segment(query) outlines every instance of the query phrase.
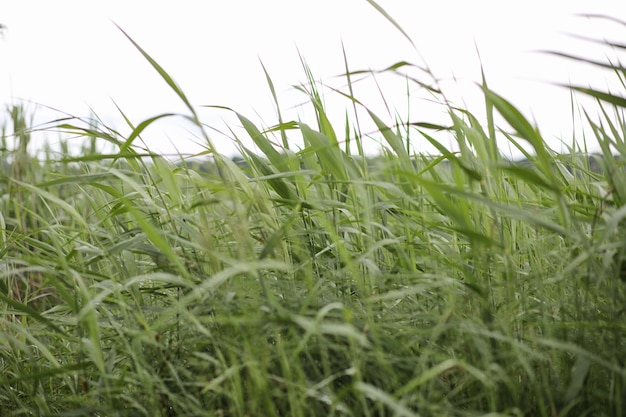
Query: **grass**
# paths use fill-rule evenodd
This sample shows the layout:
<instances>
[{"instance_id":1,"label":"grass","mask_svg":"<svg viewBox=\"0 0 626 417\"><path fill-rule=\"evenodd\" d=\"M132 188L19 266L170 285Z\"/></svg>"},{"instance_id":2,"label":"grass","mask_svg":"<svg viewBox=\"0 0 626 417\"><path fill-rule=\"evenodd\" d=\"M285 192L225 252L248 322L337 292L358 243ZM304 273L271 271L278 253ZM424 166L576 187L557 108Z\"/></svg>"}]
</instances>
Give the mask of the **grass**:
<instances>
[{"instance_id":1,"label":"grass","mask_svg":"<svg viewBox=\"0 0 626 417\"><path fill-rule=\"evenodd\" d=\"M0 415L129 416L626 416L626 256L625 227L626 173L624 169L626 125L620 96L576 88L597 98L603 121L587 120L601 148L600 169L591 169L589 156L574 144L570 155L558 155L548 148L540 133L514 106L483 83L488 120L484 125L467 110L448 106L450 128L459 150L453 153L433 137L432 125L390 126L372 112L366 113L377 127L386 151L374 158L351 152L348 141L360 148L365 137L356 124L342 136L332 126L312 76L302 89L315 109L315 121L283 121L272 129L259 127L238 113L240 123L257 148L254 152L232 131L244 160L239 164L217 153L194 108L167 72L134 44L189 108L188 118L205 136L209 159L201 168L185 158L177 165L133 143L151 123L166 114L139 123L126 138L102 125L67 123L58 127L89 140L79 155L49 153L39 161L28 154L29 132L27 116L19 105L9 109L14 132L2 135L0 268ZM522 149L532 148L526 164L507 162L496 149L497 136ZM430 141L441 153L437 157L414 153L407 132ZM116 148L109 155L96 152L96 139ZM302 149L289 147L291 137L302 138ZM624 80L624 68L613 66L617 76ZM350 92L342 92L358 106L363 106ZM502 127L493 125L497 115L507 123Z\"/></svg>"}]
</instances>

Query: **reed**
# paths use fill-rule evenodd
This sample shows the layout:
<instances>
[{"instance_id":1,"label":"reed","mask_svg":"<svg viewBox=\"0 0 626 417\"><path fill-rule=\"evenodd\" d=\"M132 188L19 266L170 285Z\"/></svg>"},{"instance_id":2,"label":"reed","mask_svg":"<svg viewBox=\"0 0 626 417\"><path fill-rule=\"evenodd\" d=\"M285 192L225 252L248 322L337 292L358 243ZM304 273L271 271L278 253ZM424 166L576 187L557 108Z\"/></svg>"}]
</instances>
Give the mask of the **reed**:
<instances>
[{"instance_id":1,"label":"reed","mask_svg":"<svg viewBox=\"0 0 626 417\"><path fill-rule=\"evenodd\" d=\"M108 143L115 151L103 155L87 145L81 155L47 153L43 161L27 155L27 116L17 108L10 109L15 130L2 140L20 139L18 148L6 146L2 156L0 258L0 415L182 416L531 416L626 415L626 353L625 202L626 197L624 100L619 96L576 86L573 90L596 97L603 120L588 119L602 151L600 170L590 168L589 158L574 144L568 157L549 150L539 130L483 80L487 120L483 125L469 110L448 106L449 130L459 150L453 152L436 139L431 123L392 125L369 110L368 114L386 147L380 156L367 158L342 143L361 144L365 136L356 125L343 135L332 126L310 72L302 90L316 111L314 121L281 121L271 128L258 126L238 112L237 116L256 151L233 132L244 159L238 163L217 153L197 113L173 78L136 43L138 50L188 107L188 120L205 134L208 159L199 166L192 160L172 162L137 145L136 140L160 115L136 124L127 138L104 126L74 122L57 126L67 132ZM528 160L524 165L504 159L495 144L499 136L525 151ZM408 133L430 141L441 153L435 157L414 152ZM367 110L351 93L351 74L347 71L348 90L340 93ZM302 149L288 147L294 136L303 140ZM623 79L624 68L614 65L615 74ZM496 114L507 123L496 127Z\"/></svg>"}]
</instances>

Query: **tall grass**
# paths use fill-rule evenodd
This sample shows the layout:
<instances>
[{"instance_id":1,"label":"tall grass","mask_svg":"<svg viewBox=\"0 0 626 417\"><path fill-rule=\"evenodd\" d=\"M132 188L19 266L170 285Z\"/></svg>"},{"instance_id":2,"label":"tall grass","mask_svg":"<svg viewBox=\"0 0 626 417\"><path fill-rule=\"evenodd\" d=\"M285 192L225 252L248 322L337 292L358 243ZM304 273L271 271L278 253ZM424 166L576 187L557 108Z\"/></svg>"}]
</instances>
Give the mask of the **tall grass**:
<instances>
[{"instance_id":1,"label":"tall grass","mask_svg":"<svg viewBox=\"0 0 626 417\"><path fill-rule=\"evenodd\" d=\"M364 141L358 126L341 135L331 124L309 69L303 89L318 116L312 121L282 121L273 128L259 127L237 112L242 128L256 146L255 152L233 132L245 163L237 164L218 153L205 132L209 159L200 170L190 159L176 164L137 146L134 142L160 115L137 124L127 138L103 126L68 123L59 127L76 135L103 140L117 148L111 154L97 154L93 145L81 155L50 154L42 161L29 157L27 116L17 107L12 108L13 133L3 133L2 205L0 251L0 415L187 416L416 416L521 415L535 416L626 415L625 323L626 289L624 226L626 189L623 104L617 96L577 88L596 97L606 117L601 121L588 120L602 149L601 170L591 169L589 156L572 149L572 155L558 155L548 148L539 131L508 101L482 83L489 121L484 126L469 110L449 107L450 128L459 152L450 151L433 137L432 125L390 126L372 112L367 112L387 146L376 159L353 153L341 143ZM514 146L529 143L528 164L510 163L497 152L496 136L504 135ZM195 111L171 76L135 44L140 52L189 108L188 120L206 132ZM406 133L431 141L441 153L437 157L415 154ZM293 136L303 139L301 150L288 147ZM361 107L350 86L345 95ZM508 125L494 126L497 113ZM616 74L622 78L625 69L615 66Z\"/></svg>"}]
</instances>

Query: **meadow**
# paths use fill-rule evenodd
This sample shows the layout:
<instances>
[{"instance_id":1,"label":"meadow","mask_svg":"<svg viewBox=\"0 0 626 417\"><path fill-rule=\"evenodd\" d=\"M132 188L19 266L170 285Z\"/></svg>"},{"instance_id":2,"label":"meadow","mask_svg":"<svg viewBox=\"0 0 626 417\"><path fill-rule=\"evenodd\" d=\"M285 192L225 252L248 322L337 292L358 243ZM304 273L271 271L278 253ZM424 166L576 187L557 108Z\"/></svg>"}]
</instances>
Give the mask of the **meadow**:
<instances>
[{"instance_id":1,"label":"meadow","mask_svg":"<svg viewBox=\"0 0 626 417\"><path fill-rule=\"evenodd\" d=\"M573 143L567 156L553 152L532 122L482 80L487 120L483 123L469 110L448 105L449 125L397 123L389 125L373 112L367 112L386 148L378 157L366 157L360 145L364 136L356 122L343 133L333 128L311 72L301 89L316 112L313 121L289 121L280 118L274 126L258 126L241 114L235 114L255 149L232 132L243 159L237 163L218 153L195 109L170 75L137 44L140 52L188 108L187 120L206 136L206 159L171 161L135 143L159 116L131 125L132 133L125 137L104 125L64 121L53 128L85 139L78 156L62 144L61 153L49 149L38 159L28 152L31 132L28 115L19 104L8 109L10 123L3 128L0 189L0 416L448 416L626 416L626 141L625 99L618 95L576 86L574 92L594 97L602 120L585 119L601 152L591 156L585 144ZM527 157L524 165L503 158L495 139L504 138ZM438 155L418 154L411 145L416 136L437 148ZM435 139L436 131L446 131L456 140L454 152ZM346 69L347 90L341 93L360 108L368 109L351 94L351 73ZM590 63L610 66L624 85L626 69L616 64ZM305 143L299 149L290 144L293 136ZM112 151L104 154L97 144L106 142ZM438 95L437 85L422 84ZM390 66L393 72L407 63Z\"/></svg>"}]
</instances>

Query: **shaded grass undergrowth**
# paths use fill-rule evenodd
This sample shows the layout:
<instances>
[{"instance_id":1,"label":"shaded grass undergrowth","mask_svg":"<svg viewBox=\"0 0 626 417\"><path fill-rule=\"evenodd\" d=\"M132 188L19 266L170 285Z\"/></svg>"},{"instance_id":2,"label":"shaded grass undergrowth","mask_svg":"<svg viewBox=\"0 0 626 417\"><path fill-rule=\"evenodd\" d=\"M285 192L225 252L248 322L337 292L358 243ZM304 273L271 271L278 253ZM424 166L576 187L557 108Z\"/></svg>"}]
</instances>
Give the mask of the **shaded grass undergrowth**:
<instances>
[{"instance_id":1,"label":"shaded grass undergrowth","mask_svg":"<svg viewBox=\"0 0 626 417\"><path fill-rule=\"evenodd\" d=\"M101 126L61 125L62 129L116 145L116 152L105 156L88 147L82 155L32 159L27 152L29 130L19 106L11 109L17 147L3 157L0 278L0 415L292 416L349 415L357 416L530 415L536 416L626 415L625 324L626 293L624 224L626 189L623 105L617 98L595 96L606 117L601 124L589 119L602 151L602 174L590 169L588 157L575 147L567 158L551 152L538 131L507 101L483 84L488 118L484 126L468 111L449 106L450 127L459 150L453 153L431 137L426 123L411 128L441 151L440 158L414 154L404 129L391 127L369 112L387 146L384 154L372 160L343 147L326 114L323 102L309 73L310 88L302 88L317 112L313 123L284 122L264 131L240 114L237 118L260 152L251 151L236 137L246 168L218 154L191 104L166 72L135 44L189 109L188 119L204 133L212 165L207 173L134 147L134 140L161 115L138 124L127 139ZM503 135L528 156L529 165L509 164L496 149L496 134ZM492 120L499 113L510 127L500 131ZM358 144L362 134L357 127L345 134ZM290 138L300 136L303 149L289 148ZM624 68L614 68L623 80Z\"/></svg>"}]
</instances>

